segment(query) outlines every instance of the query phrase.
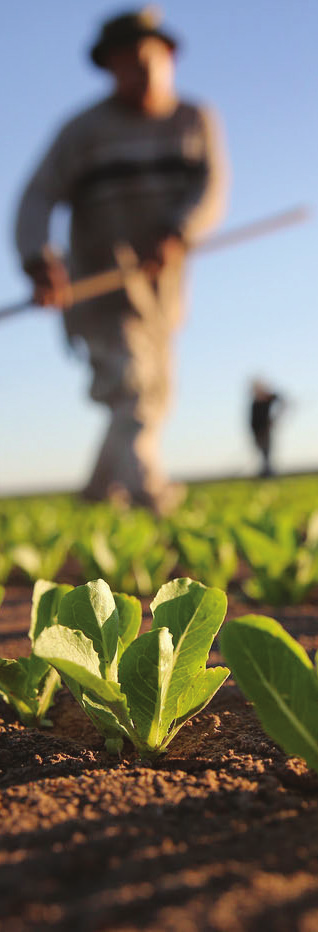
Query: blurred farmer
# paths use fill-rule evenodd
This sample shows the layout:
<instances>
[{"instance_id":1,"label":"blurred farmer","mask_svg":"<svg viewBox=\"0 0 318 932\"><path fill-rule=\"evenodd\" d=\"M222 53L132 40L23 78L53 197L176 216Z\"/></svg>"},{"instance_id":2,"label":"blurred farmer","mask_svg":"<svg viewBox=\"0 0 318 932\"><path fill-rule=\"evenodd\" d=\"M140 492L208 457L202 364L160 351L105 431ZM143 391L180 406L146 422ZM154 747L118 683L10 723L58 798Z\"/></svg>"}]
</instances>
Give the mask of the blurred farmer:
<instances>
[{"instance_id":1,"label":"blurred farmer","mask_svg":"<svg viewBox=\"0 0 318 932\"><path fill-rule=\"evenodd\" d=\"M217 118L198 107L178 99L174 86L175 39L160 27L157 17L149 10L117 17L106 23L90 54L94 63L114 77L114 93L73 118L62 129L28 185L20 206L17 225L17 242L24 268L33 280L38 304L63 306L61 290L69 281L120 265L125 276L124 285L112 293L76 305L63 314L68 339L83 338L87 344L92 371L91 397L111 409L112 421L86 491L88 498L103 499L119 487L126 489L132 502L163 510L173 502L173 490L159 468L157 448L159 429L167 410L170 393L172 334L183 317L182 279L186 250L222 217L227 188L227 173ZM49 242L49 221L54 206L63 202L71 207L71 236L68 268Z\"/></svg>"},{"instance_id":2,"label":"blurred farmer","mask_svg":"<svg viewBox=\"0 0 318 932\"><path fill-rule=\"evenodd\" d=\"M271 391L269 387L258 381L252 383L252 400L250 412L250 424L255 443L262 454L263 464L261 470L261 476L270 476L272 473L271 458L272 446L272 431L273 425L279 412L285 403L280 395Z\"/></svg>"}]
</instances>

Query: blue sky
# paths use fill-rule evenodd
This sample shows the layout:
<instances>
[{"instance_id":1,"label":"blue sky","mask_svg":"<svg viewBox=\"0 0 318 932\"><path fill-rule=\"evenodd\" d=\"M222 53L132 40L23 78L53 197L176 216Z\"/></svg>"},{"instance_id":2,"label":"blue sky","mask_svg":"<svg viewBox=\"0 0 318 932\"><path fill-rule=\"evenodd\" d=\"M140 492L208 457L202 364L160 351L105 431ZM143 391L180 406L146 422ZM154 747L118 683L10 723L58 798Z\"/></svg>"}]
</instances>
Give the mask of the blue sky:
<instances>
[{"instance_id":1,"label":"blue sky","mask_svg":"<svg viewBox=\"0 0 318 932\"><path fill-rule=\"evenodd\" d=\"M184 50L178 61L177 84L181 97L214 104L224 120L233 176L230 202L224 230L300 203L312 205L314 213L308 224L214 255L192 256L188 272L189 310L187 324L176 340L175 402L162 434L163 460L172 475L214 474L251 471L258 463L245 425L248 383L256 375L268 380L291 400L276 438L276 462L279 469L318 466L317 168L318 0L225 0L212 3L171 0L165 4L165 20L176 33L184 37ZM108 79L88 62L87 51L102 20L122 10L121 5L93 0L57 0L51 5L39 0L12 0L3 8L0 41L1 85L5 92L2 112L0 262L1 304L17 300L28 292L28 283L19 267L12 236L14 210L24 183L62 121L108 92ZM2 357L0 370L1 414L0 492L42 488L79 487L85 482L107 420L107 414L87 398L89 375L84 364L73 358L65 347L57 313L36 311L0 324Z\"/></svg>"}]
</instances>

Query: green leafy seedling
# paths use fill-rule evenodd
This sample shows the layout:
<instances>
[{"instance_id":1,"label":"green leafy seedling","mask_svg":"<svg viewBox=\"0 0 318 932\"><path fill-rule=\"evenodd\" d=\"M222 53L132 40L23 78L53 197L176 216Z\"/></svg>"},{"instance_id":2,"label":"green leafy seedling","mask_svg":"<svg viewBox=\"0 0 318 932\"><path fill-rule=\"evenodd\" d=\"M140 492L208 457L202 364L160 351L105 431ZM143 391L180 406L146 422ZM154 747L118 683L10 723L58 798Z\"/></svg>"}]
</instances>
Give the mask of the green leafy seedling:
<instances>
[{"instance_id":1,"label":"green leafy seedling","mask_svg":"<svg viewBox=\"0 0 318 932\"><path fill-rule=\"evenodd\" d=\"M43 627L35 642L35 653L58 671L82 707L105 738L109 751L121 750L124 737L129 738L142 756L151 758L164 753L169 743L185 722L204 708L230 673L227 668L206 669L206 662L211 645L223 621L227 603L225 594L217 589L210 589L189 579L177 579L162 586L151 605L153 620L151 630L137 637L141 621L141 606L136 598L122 594L113 596L106 581L100 579L77 588L65 595L60 604L57 625Z\"/></svg>"},{"instance_id":2,"label":"green leafy seedling","mask_svg":"<svg viewBox=\"0 0 318 932\"><path fill-rule=\"evenodd\" d=\"M228 622L222 632L220 644L223 656L230 665L234 676L247 699L252 701L264 729L274 741L282 747L287 754L305 759L308 765L318 771L318 693L317 654L315 669L303 647L285 631L277 621L263 616L248 615Z\"/></svg>"},{"instance_id":3,"label":"green leafy seedling","mask_svg":"<svg viewBox=\"0 0 318 932\"><path fill-rule=\"evenodd\" d=\"M22 657L16 660L11 660L0 658L0 696L15 709L23 723L29 725L50 725L51 721L47 717L47 711L53 702L55 693L60 686L60 675L46 661L36 656L32 650L30 656L26 658ZM29 637L33 646L34 640L42 628L55 624L59 603L70 587L47 582L39 581L34 588Z\"/></svg>"}]
</instances>

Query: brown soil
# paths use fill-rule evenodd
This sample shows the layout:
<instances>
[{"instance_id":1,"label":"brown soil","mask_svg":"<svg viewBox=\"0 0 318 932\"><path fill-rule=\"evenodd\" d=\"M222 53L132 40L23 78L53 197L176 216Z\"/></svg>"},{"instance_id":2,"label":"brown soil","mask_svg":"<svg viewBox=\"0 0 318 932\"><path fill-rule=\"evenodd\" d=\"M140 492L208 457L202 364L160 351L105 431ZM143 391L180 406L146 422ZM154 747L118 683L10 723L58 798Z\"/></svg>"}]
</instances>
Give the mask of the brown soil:
<instances>
[{"instance_id":1,"label":"brown soil","mask_svg":"<svg viewBox=\"0 0 318 932\"><path fill-rule=\"evenodd\" d=\"M182 729L165 758L155 766L142 764L128 745L120 762L108 756L99 737L65 689L58 694L52 715L54 728L35 732L19 724L13 711L0 701L0 785L1 811L0 931L13 932L44 929L89 932L118 929L128 932L193 932L209 930L225 932L318 932L318 778L303 762L288 758L263 734L250 705L246 703L231 680L216 696L211 707ZM24 586L8 588L0 613L1 655L11 657L27 654L31 590ZM310 605L272 612L311 653L318 647L318 607ZM228 617L255 610L231 597ZM211 655L211 664L220 661L216 650ZM257 612L267 613L263 605Z\"/></svg>"}]
</instances>

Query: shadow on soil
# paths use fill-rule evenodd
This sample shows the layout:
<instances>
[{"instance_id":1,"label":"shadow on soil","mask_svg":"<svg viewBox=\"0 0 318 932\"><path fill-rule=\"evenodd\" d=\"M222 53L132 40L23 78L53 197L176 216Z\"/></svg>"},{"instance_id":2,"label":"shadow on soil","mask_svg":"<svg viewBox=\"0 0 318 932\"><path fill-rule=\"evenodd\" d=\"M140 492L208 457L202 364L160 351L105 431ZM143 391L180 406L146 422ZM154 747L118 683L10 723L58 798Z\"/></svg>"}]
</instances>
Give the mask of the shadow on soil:
<instances>
[{"instance_id":1,"label":"shadow on soil","mask_svg":"<svg viewBox=\"0 0 318 932\"><path fill-rule=\"evenodd\" d=\"M250 895L252 884L268 883L283 870L286 895L282 886L275 906L259 902L257 929L277 928L283 912L285 929L297 929L296 917L317 904L317 889L304 889L297 878L304 868L304 839L306 839L306 857L317 859L317 812L286 810L284 819L277 815L250 813L248 821L240 819L237 806L238 794L218 800L215 793L208 793L204 799L184 799L177 805L146 805L128 814L88 819L81 817L66 821L47 830L4 835L1 848L9 855L7 864L2 868L0 890L3 916L16 915L37 901L39 888L48 907L59 904L60 915L57 925L49 923L51 928L71 928L70 922L75 922L77 931L112 927L113 923L137 922L140 928L150 923L159 910L189 903L199 894L216 908L230 890L240 888L242 897ZM286 909L287 889L289 900L291 881L294 885L293 900ZM246 923L244 929L257 928ZM232 844L229 858L229 839ZM40 921L32 927L40 928ZM19 860L13 863L19 851Z\"/></svg>"}]
</instances>

